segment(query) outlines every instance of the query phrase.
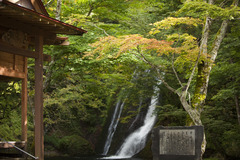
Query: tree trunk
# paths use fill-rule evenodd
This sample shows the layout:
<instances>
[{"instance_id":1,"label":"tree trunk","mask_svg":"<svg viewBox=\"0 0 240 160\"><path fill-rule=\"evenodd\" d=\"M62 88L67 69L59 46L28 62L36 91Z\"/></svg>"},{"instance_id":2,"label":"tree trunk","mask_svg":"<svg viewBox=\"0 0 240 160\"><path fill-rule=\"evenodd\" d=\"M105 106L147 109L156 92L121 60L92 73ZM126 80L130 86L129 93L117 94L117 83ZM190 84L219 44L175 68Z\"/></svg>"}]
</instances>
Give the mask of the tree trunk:
<instances>
[{"instance_id":1,"label":"tree trunk","mask_svg":"<svg viewBox=\"0 0 240 160\"><path fill-rule=\"evenodd\" d=\"M201 61L198 66L197 82L195 87L195 91L192 103L192 107L196 109L194 110L197 110L199 114L199 117L198 117L200 120L200 115L204 105L207 94L207 91L209 80L211 70L217 56L220 45L225 35L227 29L228 21L226 20L224 20L216 36L215 40L213 44L212 51L211 49L210 54L206 55L205 52L207 50L206 46L207 47L206 43L207 39L206 37L203 37L203 41L205 38L205 41L201 42L204 44L200 44L203 46L202 50L200 50L200 52L202 51L202 54L208 57L205 57L205 61ZM206 140L205 137L202 146L202 155L204 154L206 147ZM204 36L208 36L208 34L207 34Z\"/></svg>"},{"instance_id":2,"label":"tree trunk","mask_svg":"<svg viewBox=\"0 0 240 160\"><path fill-rule=\"evenodd\" d=\"M238 122L240 126L240 109L239 102L238 95L235 95L235 102L237 114Z\"/></svg>"},{"instance_id":3,"label":"tree trunk","mask_svg":"<svg viewBox=\"0 0 240 160\"><path fill-rule=\"evenodd\" d=\"M57 0L56 14L56 19L60 21L61 13L61 5L62 1L61 0Z\"/></svg>"},{"instance_id":4,"label":"tree trunk","mask_svg":"<svg viewBox=\"0 0 240 160\"><path fill-rule=\"evenodd\" d=\"M193 105L192 107L196 109L197 109L200 113L203 108L207 94L207 91L209 80L211 70L217 56L219 48L223 39L225 36L228 24L228 20L223 20L223 21L219 30L216 35L215 39L213 43L212 48L208 56L207 51L207 42L209 34L210 29L211 19L207 17L206 20L205 26L203 32L202 41L200 47L200 54L204 55L205 61L200 61L199 65L197 77L197 82L195 87L195 91L193 99ZM206 147L206 140L205 135L204 133L204 138L202 146L202 155L204 154ZM234 0L232 5L237 6L238 4L238 0ZM209 4L213 4L214 0L209 0Z\"/></svg>"}]
</instances>

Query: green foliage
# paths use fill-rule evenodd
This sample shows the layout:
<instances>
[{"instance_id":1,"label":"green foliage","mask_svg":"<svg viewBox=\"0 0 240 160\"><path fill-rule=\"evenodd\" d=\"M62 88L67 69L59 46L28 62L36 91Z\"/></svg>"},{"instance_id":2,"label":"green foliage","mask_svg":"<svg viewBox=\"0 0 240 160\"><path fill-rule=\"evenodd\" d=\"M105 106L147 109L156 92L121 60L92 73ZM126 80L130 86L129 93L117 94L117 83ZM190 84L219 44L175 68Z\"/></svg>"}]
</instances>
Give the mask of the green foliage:
<instances>
[{"instance_id":1,"label":"green foliage","mask_svg":"<svg viewBox=\"0 0 240 160\"><path fill-rule=\"evenodd\" d=\"M60 120L60 118L63 120L70 121L70 123L72 119L82 121L91 124L97 124L102 122L96 117L94 116L96 115L100 115L97 117L103 117L105 113L105 108L101 101L101 100L98 99L94 93L86 93L81 86L77 86L75 85L73 86L68 86L65 88L60 89L55 91L51 96L45 99L45 112L46 110L45 117L46 115L45 121L48 125L52 125ZM62 115L56 115L53 109L53 107Z\"/></svg>"},{"instance_id":2,"label":"green foliage","mask_svg":"<svg viewBox=\"0 0 240 160\"><path fill-rule=\"evenodd\" d=\"M206 135L208 143L207 149L215 151L215 153L211 153L213 155L217 155L216 153L218 153L222 155L222 157L226 156L233 157L239 157L239 146L240 141L239 132L239 126L231 122L235 115L229 115L228 110L227 108L223 108L222 106L218 106L217 108L213 106L206 106L203 115L203 120L205 128ZM213 112L214 109L214 114Z\"/></svg>"},{"instance_id":3,"label":"green foliage","mask_svg":"<svg viewBox=\"0 0 240 160\"><path fill-rule=\"evenodd\" d=\"M187 28L188 27L192 27L190 26L196 27L200 25L202 25L202 21L201 20L197 18L187 17L181 17L177 18L173 17L169 17L161 21L154 23L155 28L149 33L151 34L155 34L160 32L159 30L163 29L180 28L181 25L186 25L186 30Z\"/></svg>"},{"instance_id":4,"label":"green foliage","mask_svg":"<svg viewBox=\"0 0 240 160\"><path fill-rule=\"evenodd\" d=\"M18 81L14 81L8 80L10 81L2 81L0 84L0 138L2 138L5 140L10 141L14 141L21 140L21 113L20 109L21 105L21 97L20 93L21 87L19 82ZM31 132L29 132L29 137L31 137Z\"/></svg>"},{"instance_id":5,"label":"green foliage","mask_svg":"<svg viewBox=\"0 0 240 160\"><path fill-rule=\"evenodd\" d=\"M76 135L67 136L61 137L54 135L50 136L45 136L45 142L44 142L49 148L49 145L53 147L59 151L64 154L68 154L74 156L82 156L91 155L95 154L91 146L88 141L80 136Z\"/></svg>"},{"instance_id":6,"label":"green foliage","mask_svg":"<svg viewBox=\"0 0 240 160\"><path fill-rule=\"evenodd\" d=\"M17 109L13 109L8 115L8 117L6 117L0 121L0 138L1 138L7 141L21 141L22 130L21 127L21 114L19 106ZM29 149L33 142L33 122L31 118L31 116L28 116L28 125L27 123L28 129L28 148L29 146ZM30 115L29 113L27 114Z\"/></svg>"},{"instance_id":7,"label":"green foliage","mask_svg":"<svg viewBox=\"0 0 240 160\"><path fill-rule=\"evenodd\" d=\"M226 154L231 156L234 157L239 157L240 155L239 151L240 147L239 148L240 144L240 134L239 136L240 131L240 127L238 126L232 126L234 127L230 130L224 132L223 137L224 137L223 140L223 146L225 150L225 152Z\"/></svg>"},{"instance_id":8,"label":"green foliage","mask_svg":"<svg viewBox=\"0 0 240 160\"><path fill-rule=\"evenodd\" d=\"M170 104L165 104L167 105L159 106L156 108L156 112L157 112L159 116L158 117L159 121L158 123L162 124L160 125L169 126L185 126L187 119L187 115L185 111L181 108L179 108Z\"/></svg>"},{"instance_id":9,"label":"green foliage","mask_svg":"<svg viewBox=\"0 0 240 160\"><path fill-rule=\"evenodd\" d=\"M18 108L20 105L20 92L21 86L20 88L20 83L12 81L6 82L8 81L0 83L0 120L4 119L5 118L9 118L10 114L12 110Z\"/></svg>"},{"instance_id":10,"label":"green foliage","mask_svg":"<svg viewBox=\"0 0 240 160\"><path fill-rule=\"evenodd\" d=\"M230 20L239 17L239 7L228 6L225 8L223 8L217 5L212 5L205 2L202 2L192 1L184 4L182 8L178 11L178 14L180 14L184 13L184 15L189 15L187 16L195 17L203 19L207 16L209 16L214 19L228 19Z\"/></svg>"},{"instance_id":11,"label":"green foliage","mask_svg":"<svg viewBox=\"0 0 240 160\"><path fill-rule=\"evenodd\" d=\"M49 148L51 148L49 146L53 147L53 148L57 149L61 148L58 146L60 146L60 142L59 142L61 138L60 138L55 135L50 135L52 136L48 135L45 135L44 138L44 145Z\"/></svg>"},{"instance_id":12,"label":"green foliage","mask_svg":"<svg viewBox=\"0 0 240 160\"><path fill-rule=\"evenodd\" d=\"M127 97L125 101L127 107L124 108L123 115L120 120L125 125L137 115L139 110L148 106L144 104L139 106L139 100L152 97L152 85L156 83L156 68L165 73L164 80L179 91L183 89L179 84L172 70L173 65L184 87L189 77L198 55L203 22L206 16L213 18L216 23L211 26L210 38L213 39L214 34L217 30L220 20L226 19L231 20L227 35L223 42L215 65L211 74L208 95L202 118L205 126L208 144L209 156L231 157L238 158L240 149L239 128L236 117L235 96L239 99L240 91L239 85L240 81L239 48L240 37L238 17L239 17L239 7L232 7L232 1L217 1L213 6L199 0L190 2L185 0L133 0L129 1L123 0L62 0L62 7L61 20L78 27L85 28L88 32L81 37L75 36L69 36L70 46L49 46L44 48L44 53L52 55L52 62L44 64L44 116L45 144L64 153L78 156L79 153L93 154L93 146L106 121L108 111L117 100L123 97ZM0 136L8 140L19 140L21 135L20 122L20 82L0 82ZM157 108L156 113L159 119L158 125L187 125L189 118L182 108L177 96L170 92L161 84L161 103ZM29 59L28 71L29 87L28 93L29 97L29 142L33 140L33 117L31 111L34 92L34 61ZM48 1L44 0L51 17L55 18L56 1ZM193 87L196 82L195 78L190 89L190 94L194 91Z\"/></svg>"}]
</instances>

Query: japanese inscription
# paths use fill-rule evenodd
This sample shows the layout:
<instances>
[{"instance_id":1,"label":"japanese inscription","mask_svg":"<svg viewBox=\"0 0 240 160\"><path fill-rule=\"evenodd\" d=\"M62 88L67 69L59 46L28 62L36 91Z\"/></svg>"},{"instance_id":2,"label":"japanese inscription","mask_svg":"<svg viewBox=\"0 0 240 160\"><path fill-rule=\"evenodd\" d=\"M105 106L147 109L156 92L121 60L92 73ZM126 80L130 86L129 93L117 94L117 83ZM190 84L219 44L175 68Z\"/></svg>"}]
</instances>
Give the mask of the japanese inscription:
<instances>
[{"instance_id":1,"label":"japanese inscription","mask_svg":"<svg viewBox=\"0 0 240 160\"><path fill-rule=\"evenodd\" d=\"M159 146L160 144L159 150L159 154L162 155L195 155L195 130L193 129L162 129L164 130L159 130L159 136L160 134L159 141Z\"/></svg>"}]
</instances>

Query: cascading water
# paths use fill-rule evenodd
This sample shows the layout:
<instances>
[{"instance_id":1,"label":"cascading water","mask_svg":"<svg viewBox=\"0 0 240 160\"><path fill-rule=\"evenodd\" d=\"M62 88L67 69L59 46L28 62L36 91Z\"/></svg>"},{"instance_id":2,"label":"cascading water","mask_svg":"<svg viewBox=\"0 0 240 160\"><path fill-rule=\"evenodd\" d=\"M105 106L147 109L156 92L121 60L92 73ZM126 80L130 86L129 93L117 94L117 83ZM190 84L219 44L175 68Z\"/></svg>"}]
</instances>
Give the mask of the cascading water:
<instances>
[{"instance_id":1,"label":"cascading water","mask_svg":"<svg viewBox=\"0 0 240 160\"><path fill-rule=\"evenodd\" d=\"M138 110L138 113L131 125L130 124L129 130L131 130L132 129L139 118L140 116L140 110ZM139 108L142 106L142 98L140 101Z\"/></svg>"},{"instance_id":2,"label":"cascading water","mask_svg":"<svg viewBox=\"0 0 240 160\"><path fill-rule=\"evenodd\" d=\"M103 155L107 155L108 152L112 141L112 139L116 130L119 120L124 104L124 101L121 105L121 101L119 100L116 105L115 108L112 118L110 125L109 125L107 138L104 146L104 150L102 154Z\"/></svg>"},{"instance_id":3,"label":"cascading water","mask_svg":"<svg viewBox=\"0 0 240 160\"><path fill-rule=\"evenodd\" d=\"M115 156L107 157L110 159L118 159L129 158L141 151L145 146L147 136L153 127L156 119L156 115L153 114L154 111L158 101L159 94L159 90L156 86L154 89L155 94L153 95L151 99L151 103L148 110L147 114L145 118L143 126L136 130L127 137Z\"/></svg>"},{"instance_id":4,"label":"cascading water","mask_svg":"<svg viewBox=\"0 0 240 160\"><path fill-rule=\"evenodd\" d=\"M116 105L114 111L111 121L110 125L109 125L107 137L104 147L104 149L102 155L107 155L108 152L111 145L112 139L116 130L121 114L124 104L124 103L123 101L121 105L121 101L119 100ZM136 75L136 69L133 74L132 79L133 80Z\"/></svg>"}]
</instances>

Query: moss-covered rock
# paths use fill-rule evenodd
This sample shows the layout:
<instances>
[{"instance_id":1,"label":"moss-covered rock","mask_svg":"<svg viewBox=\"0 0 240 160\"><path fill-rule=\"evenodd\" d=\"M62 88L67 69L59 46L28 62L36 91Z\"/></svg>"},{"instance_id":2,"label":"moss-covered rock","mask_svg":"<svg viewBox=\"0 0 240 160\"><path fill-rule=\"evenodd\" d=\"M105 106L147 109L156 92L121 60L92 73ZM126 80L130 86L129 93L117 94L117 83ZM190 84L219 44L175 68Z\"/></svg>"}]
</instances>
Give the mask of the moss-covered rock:
<instances>
[{"instance_id":1,"label":"moss-covered rock","mask_svg":"<svg viewBox=\"0 0 240 160\"><path fill-rule=\"evenodd\" d=\"M143 147L145 148L133 157L139 157L145 160L146 158L146 160L153 159L151 147L152 143L151 137L147 142L145 147Z\"/></svg>"},{"instance_id":2,"label":"moss-covered rock","mask_svg":"<svg viewBox=\"0 0 240 160\"><path fill-rule=\"evenodd\" d=\"M80 136L76 135L71 135L73 136L67 136L62 138L59 142L59 150L62 152L72 156L77 156L90 155L94 154L94 152L89 142L85 139Z\"/></svg>"},{"instance_id":3,"label":"moss-covered rock","mask_svg":"<svg viewBox=\"0 0 240 160\"><path fill-rule=\"evenodd\" d=\"M91 155L95 154L93 149L89 142L89 141L78 135L74 135L61 137L61 138L55 135L51 135L53 136L45 136L45 149L49 150L50 151L59 151L62 155L66 154L70 156L82 156Z\"/></svg>"}]
</instances>

